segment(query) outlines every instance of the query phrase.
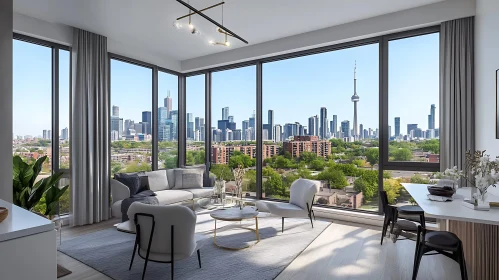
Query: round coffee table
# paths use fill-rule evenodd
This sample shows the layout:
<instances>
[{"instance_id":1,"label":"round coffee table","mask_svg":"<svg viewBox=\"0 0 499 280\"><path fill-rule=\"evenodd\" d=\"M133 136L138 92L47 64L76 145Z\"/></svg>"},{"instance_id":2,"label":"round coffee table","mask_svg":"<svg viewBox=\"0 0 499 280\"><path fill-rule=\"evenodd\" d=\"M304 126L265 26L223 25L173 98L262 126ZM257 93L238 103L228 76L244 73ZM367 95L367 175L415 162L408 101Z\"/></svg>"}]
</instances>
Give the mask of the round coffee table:
<instances>
[{"instance_id":1,"label":"round coffee table","mask_svg":"<svg viewBox=\"0 0 499 280\"><path fill-rule=\"evenodd\" d=\"M258 228L258 216L257 218L259 212L253 207L245 207L241 210L237 207L234 208L222 209L214 211L209 215L215 220L214 241L214 244L219 247L224 249L233 250L239 250L246 249L258 243L260 240ZM224 221L228 221L239 222L243 220L247 220L248 219L255 219L255 229L243 227L242 228L255 232L256 236L256 242L247 246L238 248L219 245L216 240L217 220Z\"/></svg>"}]
</instances>

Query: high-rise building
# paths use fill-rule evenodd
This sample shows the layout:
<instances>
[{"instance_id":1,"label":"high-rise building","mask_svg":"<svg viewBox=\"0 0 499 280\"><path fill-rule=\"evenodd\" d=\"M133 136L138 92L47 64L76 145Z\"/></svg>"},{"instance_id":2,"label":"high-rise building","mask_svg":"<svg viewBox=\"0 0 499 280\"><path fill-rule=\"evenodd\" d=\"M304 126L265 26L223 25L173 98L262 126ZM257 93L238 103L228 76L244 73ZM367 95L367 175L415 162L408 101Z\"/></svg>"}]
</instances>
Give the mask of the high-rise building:
<instances>
[{"instance_id":1,"label":"high-rise building","mask_svg":"<svg viewBox=\"0 0 499 280\"><path fill-rule=\"evenodd\" d=\"M236 129L232 131L233 135L233 139L234 141L238 141L242 140L242 133L241 129Z\"/></svg>"},{"instance_id":2,"label":"high-rise building","mask_svg":"<svg viewBox=\"0 0 499 280\"><path fill-rule=\"evenodd\" d=\"M428 117L428 129L435 129L435 111L436 107L435 104L431 104L430 113L430 115Z\"/></svg>"},{"instance_id":3,"label":"high-rise building","mask_svg":"<svg viewBox=\"0 0 499 280\"><path fill-rule=\"evenodd\" d=\"M364 132L363 124L360 124L359 127L359 133L360 131L359 135L359 139L363 139L364 137L363 131Z\"/></svg>"},{"instance_id":4,"label":"high-rise building","mask_svg":"<svg viewBox=\"0 0 499 280\"><path fill-rule=\"evenodd\" d=\"M111 131L117 131L117 138L114 140L121 139L123 130L123 119L118 117L119 116L112 116L111 119Z\"/></svg>"},{"instance_id":5,"label":"high-rise building","mask_svg":"<svg viewBox=\"0 0 499 280\"><path fill-rule=\"evenodd\" d=\"M226 107L222 108L222 120L228 120L229 114L229 107Z\"/></svg>"},{"instance_id":6,"label":"high-rise building","mask_svg":"<svg viewBox=\"0 0 499 280\"><path fill-rule=\"evenodd\" d=\"M152 115L150 111L143 111L142 114L142 123L147 123L146 126L146 131L142 133L147 134L151 134Z\"/></svg>"},{"instance_id":7,"label":"high-rise building","mask_svg":"<svg viewBox=\"0 0 499 280\"><path fill-rule=\"evenodd\" d=\"M134 129L137 134L140 133L144 133L143 128L145 127L141 124L143 123L135 123L134 125Z\"/></svg>"},{"instance_id":8,"label":"high-rise building","mask_svg":"<svg viewBox=\"0 0 499 280\"><path fill-rule=\"evenodd\" d=\"M193 114L191 113L187 113L186 116L186 120L187 130L186 135L188 139L194 139L194 125Z\"/></svg>"},{"instance_id":9,"label":"high-rise building","mask_svg":"<svg viewBox=\"0 0 499 280\"><path fill-rule=\"evenodd\" d=\"M332 124L333 124L331 129L333 134L338 138L336 134L338 133L337 120L337 115L333 115L333 119Z\"/></svg>"},{"instance_id":10,"label":"high-rise building","mask_svg":"<svg viewBox=\"0 0 499 280\"><path fill-rule=\"evenodd\" d=\"M164 124L165 124L168 118L168 112L166 107L159 107L158 110L158 121L159 125Z\"/></svg>"},{"instance_id":11,"label":"high-rise building","mask_svg":"<svg viewBox=\"0 0 499 280\"><path fill-rule=\"evenodd\" d=\"M269 138L267 139L271 140L274 140L275 138L273 131L274 121L274 111L272 110L268 110L268 122L269 128L268 127Z\"/></svg>"},{"instance_id":12,"label":"high-rise building","mask_svg":"<svg viewBox=\"0 0 499 280\"><path fill-rule=\"evenodd\" d=\"M343 137L348 137L352 136L350 134L350 122L347 120L341 122L341 131L343 135Z\"/></svg>"},{"instance_id":13,"label":"high-rise building","mask_svg":"<svg viewBox=\"0 0 499 280\"><path fill-rule=\"evenodd\" d=\"M334 124L333 121L329 121L330 135L330 137L334 137L335 136L335 132L333 126L334 128Z\"/></svg>"},{"instance_id":14,"label":"high-rise building","mask_svg":"<svg viewBox=\"0 0 499 280\"><path fill-rule=\"evenodd\" d=\"M364 129L363 132L363 138L365 139L369 138L369 131L366 129Z\"/></svg>"},{"instance_id":15,"label":"high-rise building","mask_svg":"<svg viewBox=\"0 0 499 280\"><path fill-rule=\"evenodd\" d=\"M278 124L276 124L275 126L274 124L273 131L274 131L273 133L275 137L274 141L277 143L278 142L282 142L282 126Z\"/></svg>"},{"instance_id":16,"label":"high-rise building","mask_svg":"<svg viewBox=\"0 0 499 280\"><path fill-rule=\"evenodd\" d=\"M249 128L251 128L251 140L255 140L256 138L255 131L256 133L256 122L255 113L254 111L251 118L249 118Z\"/></svg>"},{"instance_id":17,"label":"high-rise building","mask_svg":"<svg viewBox=\"0 0 499 280\"><path fill-rule=\"evenodd\" d=\"M48 139L52 139L52 131L50 130L48 130L47 135L48 133L47 137L48 135Z\"/></svg>"},{"instance_id":18,"label":"high-rise building","mask_svg":"<svg viewBox=\"0 0 499 280\"><path fill-rule=\"evenodd\" d=\"M170 113L171 115L172 107L172 98L170 96L170 90L167 90L167 96L164 100L164 107L166 108L167 114L167 118L171 118Z\"/></svg>"},{"instance_id":19,"label":"high-rise building","mask_svg":"<svg viewBox=\"0 0 499 280\"><path fill-rule=\"evenodd\" d=\"M418 128L418 124L407 124L407 135L411 135L410 134L411 131L416 129Z\"/></svg>"},{"instance_id":20,"label":"high-rise building","mask_svg":"<svg viewBox=\"0 0 499 280\"><path fill-rule=\"evenodd\" d=\"M327 138L327 110L325 107L321 107L320 112L320 132L319 134L320 138L325 139Z\"/></svg>"},{"instance_id":21,"label":"high-rise building","mask_svg":"<svg viewBox=\"0 0 499 280\"><path fill-rule=\"evenodd\" d=\"M357 138L358 137L358 133L357 114L357 103L358 103L360 99L356 91L356 66L355 64L354 71L354 94L351 98L351 100L354 104L354 112L353 129L354 133L353 137Z\"/></svg>"},{"instance_id":22,"label":"high-rise building","mask_svg":"<svg viewBox=\"0 0 499 280\"><path fill-rule=\"evenodd\" d=\"M394 118L395 130L395 137L399 137L400 135L400 117L396 117Z\"/></svg>"},{"instance_id":23,"label":"high-rise building","mask_svg":"<svg viewBox=\"0 0 499 280\"><path fill-rule=\"evenodd\" d=\"M119 117L119 107L115 105L113 105L112 108L112 116Z\"/></svg>"},{"instance_id":24,"label":"high-rise building","mask_svg":"<svg viewBox=\"0 0 499 280\"><path fill-rule=\"evenodd\" d=\"M170 113L171 123L172 121L171 134L171 139L174 140L178 140L177 136L178 126L178 110L172 110Z\"/></svg>"},{"instance_id":25,"label":"high-rise building","mask_svg":"<svg viewBox=\"0 0 499 280\"><path fill-rule=\"evenodd\" d=\"M69 130L67 127L61 130L61 139L64 140L68 140L69 138Z\"/></svg>"},{"instance_id":26,"label":"high-rise building","mask_svg":"<svg viewBox=\"0 0 499 280\"><path fill-rule=\"evenodd\" d=\"M48 139L48 131L47 130L43 130L42 133L42 139Z\"/></svg>"},{"instance_id":27,"label":"high-rise building","mask_svg":"<svg viewBox=\"0 0 499 280\"><path fill-rule=\"evenodd\" d=\"M262 141L265 141L269 140L269 136L268 129L262 129Z\"/></svg>"},{"instance_id":28,"label":"high-rise building","mask_svg":"<svg viewBox=\"0 0 499 280\"><path fill-rule=\"evenodd\" d=\"M316 136L317 135L315 130L316 124L316 117L314 116L308 118L308 135L312 136Z\"/></svg>"},{"instance_id":29,"label":"high-rise building","mask_svg":"<svg viewBox=\"0 0 499 280\"><path fill-rule=\"evenodd\" d=\"M249 128L249 120L246 120L242 121L242 140L248 140L246 135L247 131ZM251 140L250 138L249 140Z\"/></svg>"},{"instance_id":30,"label":"high-rise building","mask_svg":"<svg viewBox=\"0 0 499 280\"><path fill-rule=\"evenodd\" d=\"M218 120L218 126L217 128L222 132L220 141L225 141L229 140L225 138L226 134L227 133L225 133L228 128L229 124L229 121L227 120Z\"/></svg>"},{"instance_id":31,"label":"high-rise building","mask_svg":"<svg viewBox=\"0 0 499 280\"><path fill-rule=\"evenodd\" d=\"M234 122L234 116L228 116L228 121L230 122Z\"/></svg>"}]
</instances>

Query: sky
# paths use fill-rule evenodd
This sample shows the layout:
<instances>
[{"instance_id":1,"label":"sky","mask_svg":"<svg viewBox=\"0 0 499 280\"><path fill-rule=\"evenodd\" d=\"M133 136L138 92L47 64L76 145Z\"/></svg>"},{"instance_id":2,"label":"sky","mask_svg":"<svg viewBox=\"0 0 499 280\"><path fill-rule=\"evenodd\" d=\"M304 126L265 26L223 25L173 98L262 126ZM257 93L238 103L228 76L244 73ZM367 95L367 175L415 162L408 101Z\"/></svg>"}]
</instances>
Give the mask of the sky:
<instances>
[{"instance_id":1,"label":"sky","mask_svg":"<svg viewBox=\"0 0 499 280\"><path fill-rule=\"evenodd\" d=\"M357 66L357 93L360 98L358 105L358 123L367 128L377 129L379 120L378 106L379 102L378 65L379 45L372 44L347 49L267 63L263 64L263 123L267 123L267 110L274 110L275 124L281 124L299 122L303 125L308 125L308 117L319 115L321 107L327 107L329 120L338 114L338 127L343 120L349 120L353 126L353 104L350 99L353 94L353 75L355 62ZM389 123L394 134L394 117L401 117L401 132L405 134L408 123L417 123L421 129L427 129L427 120L431 104L437 105L436 122L438 127L439 60L439 34L421 36L389 42ZM51 49L14 40L14 135L41 135L43 129L50 129L51 87ZM256 66L240 68L212 73L212 126L217 126L217 120L221 119L222 107L229 107L229 115L234 116L237 128L241 128L241 122L248 119L256 108ZM111 105L120 106L120 118L141 121L141 111L151 111L152 73L151 69L119 61L111 60ZM196 117L204 117L204 74L186 78L186 111ZM60 118L60 129L69 126L69 52L61 51ZM161 107L169 90L173 100L173 109L178 109L178 81L176 76L160 72L158 101Z\"/></svg>"}]
</instances>

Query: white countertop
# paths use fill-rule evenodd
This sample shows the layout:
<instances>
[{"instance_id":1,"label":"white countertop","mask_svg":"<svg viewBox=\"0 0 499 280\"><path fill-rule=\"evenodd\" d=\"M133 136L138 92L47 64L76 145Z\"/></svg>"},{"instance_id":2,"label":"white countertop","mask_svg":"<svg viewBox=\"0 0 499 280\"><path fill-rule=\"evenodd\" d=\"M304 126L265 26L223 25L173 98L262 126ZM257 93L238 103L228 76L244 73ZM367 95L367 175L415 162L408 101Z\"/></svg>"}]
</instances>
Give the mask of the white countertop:
<instances>
[{"instance_id":1,"label":"white countertop","mask_svg":"<svg viewBox=\"0 0 499 280\"><path fill-rule=\"evenodd\" d=\"M417 184L401 183L422 209L428 214L436 218L443 219L463 221L486 224L499 225L499 208L492 208L488 211L473 210L462 205L463 198L470 198L471 194L471 188L458 188L453 201L442 202L432 201L428 199L427 195L429 194L426 184ZM488 193L487 201L495 201L499 202L499 197Z\"/></svg>"},{"instance_id":2,"label":"white countertop","mask_svg":"<svg viewBox=\"0 0 499 280\"><path fill-rule=\"evenodd\" d=\"M0 223L0 242L14 239L44 232L54 230L54 223L49 220L42 217L24 209L0 199L0 207L5 207L9 211L8 216L4 221Z\"/></svg>"}]
</instances>

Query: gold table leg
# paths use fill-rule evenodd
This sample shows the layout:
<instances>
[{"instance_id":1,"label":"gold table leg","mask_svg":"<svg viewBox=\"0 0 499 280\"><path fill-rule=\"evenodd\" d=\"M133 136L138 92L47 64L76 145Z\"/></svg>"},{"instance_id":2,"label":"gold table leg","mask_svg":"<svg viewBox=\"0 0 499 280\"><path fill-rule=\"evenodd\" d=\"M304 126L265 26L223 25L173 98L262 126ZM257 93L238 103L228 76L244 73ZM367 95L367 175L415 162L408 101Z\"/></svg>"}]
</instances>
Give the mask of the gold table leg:
<instances>
[{"instance_id":1,"label":"gold table leg","mask_svg":"<svg viewBox=\"0 0 499 280\"><path fill-rule=\"evenodd\" d=\"M215 221L214 240L214 245L215 245L220 248L228 250L234 250L234 251L246 249L251 247L255 245L260 242L259 230L258 225L258 219L259 218L255 217L255 229L243 227L240 228L248 230L255 232L256 236L256 241L252 244L248 245L244 247L238 248L228 247L220 245L216 242L216 218Z\"/></svg>"}]
</instances>

